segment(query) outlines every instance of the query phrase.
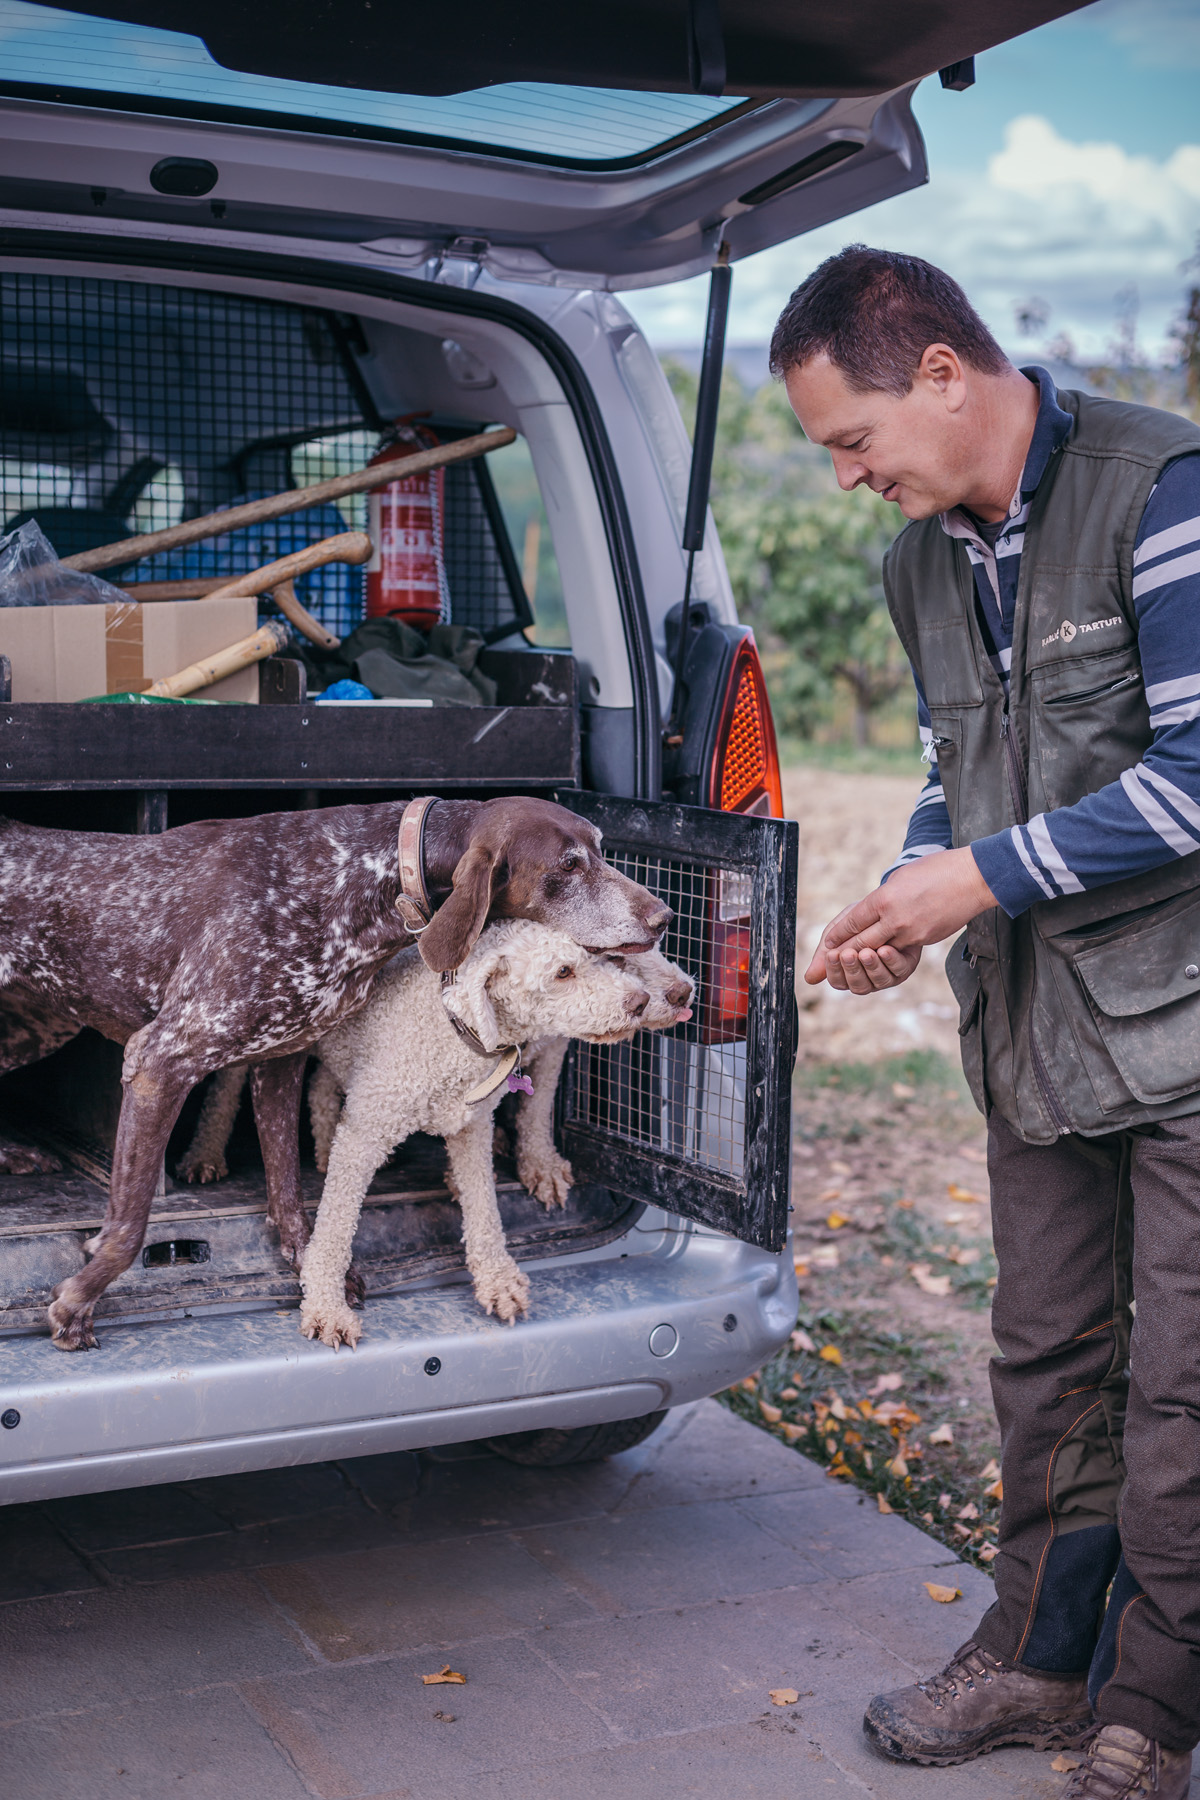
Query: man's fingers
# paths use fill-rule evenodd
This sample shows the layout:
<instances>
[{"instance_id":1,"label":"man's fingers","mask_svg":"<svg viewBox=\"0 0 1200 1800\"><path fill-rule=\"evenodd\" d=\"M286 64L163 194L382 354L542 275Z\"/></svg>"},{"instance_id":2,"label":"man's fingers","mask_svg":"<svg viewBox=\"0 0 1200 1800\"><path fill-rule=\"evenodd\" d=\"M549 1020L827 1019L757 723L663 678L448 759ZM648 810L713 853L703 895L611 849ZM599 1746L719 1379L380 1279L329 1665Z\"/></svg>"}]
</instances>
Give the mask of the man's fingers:
<instances>
[{"instance_id":1,"label":"man's fingers","mask_svg":"<svg viewBox=\"0 0 1200 1800\"><path fill-rule=\"evenodd\" d=\"M877 925L880 917L882 890L877 890L840 914L825 930L822 941L826 950L835 949ZM885 931L880 941L890 935Z\"/></svg>"}]
</instances>

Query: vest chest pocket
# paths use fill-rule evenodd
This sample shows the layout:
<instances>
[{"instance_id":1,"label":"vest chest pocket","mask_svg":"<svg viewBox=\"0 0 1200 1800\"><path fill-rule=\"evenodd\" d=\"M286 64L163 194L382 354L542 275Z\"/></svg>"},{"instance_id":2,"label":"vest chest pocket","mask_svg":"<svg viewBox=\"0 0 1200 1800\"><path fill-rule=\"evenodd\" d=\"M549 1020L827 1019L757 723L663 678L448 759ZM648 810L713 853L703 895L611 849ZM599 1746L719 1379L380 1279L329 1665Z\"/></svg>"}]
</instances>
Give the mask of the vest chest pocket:
<instances>
[{"instance_id":1,"label":"vest chest pocket","mask_svg":"<svg viewBox=\"0 0 1200 1800\"><path fill-rule=\"evenodd\" d=\"M1169 914L1093 948L1081 949L1072 954L1073 967L1083 986L1107 1050L1132 1095L1143 1103L1159 1103L1179 1098L1200 1088L1200 900L1190 896L1183 905L1174 905Z\"/></svg>"},{"instance_id":2,"label":"vest chest pocket","mask_svg":"<svg viewBox=\"0 0 1200 1800\"><path fill-rule=\"evenodd\" d=\"M1152 738L1141 668L1135 647L1125 647L1105 656L1089 657L1037 672L1031 680L1029 709L1031 813L1070 805L1120 777L1123 771L1136 765Z\"/></svg>"}]
</instances>

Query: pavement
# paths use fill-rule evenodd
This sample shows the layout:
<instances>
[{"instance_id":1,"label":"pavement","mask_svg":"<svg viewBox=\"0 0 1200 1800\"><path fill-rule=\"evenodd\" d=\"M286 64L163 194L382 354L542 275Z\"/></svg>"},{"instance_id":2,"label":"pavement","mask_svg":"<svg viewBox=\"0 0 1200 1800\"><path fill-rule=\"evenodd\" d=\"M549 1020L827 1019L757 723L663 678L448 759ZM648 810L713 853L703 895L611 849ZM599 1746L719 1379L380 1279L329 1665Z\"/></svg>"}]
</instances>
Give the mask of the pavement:
<instances>
[{"instance_id":1,"label":"pavement","mask_svg":"<svg viewBox=\"0 0 1200 1800\"><path fill-rule=\"evenodd\" d=\"M708 1401L674 1411L647 1443L606 1463L553 1470L520 1469L471 1444L16 1507L0 1512L0 1788L5 1800L608 1800L820 1800L869 1795L885 1800L1049 1800L1062 1786L1047 1754L1007 1749L958 1770L930 1771L889 1765L868 1751L858 1726L868 1697L938 1667L967 1635L990 1596L989 1578L787 1447ZM961 1587L960 1601L934 1604L923 1581ZM420 1678L450 1665L467 1683L426 1687ZM798 1702L776 1708L768 1690L795 1688Z\"/></svg>"}]
</instances>

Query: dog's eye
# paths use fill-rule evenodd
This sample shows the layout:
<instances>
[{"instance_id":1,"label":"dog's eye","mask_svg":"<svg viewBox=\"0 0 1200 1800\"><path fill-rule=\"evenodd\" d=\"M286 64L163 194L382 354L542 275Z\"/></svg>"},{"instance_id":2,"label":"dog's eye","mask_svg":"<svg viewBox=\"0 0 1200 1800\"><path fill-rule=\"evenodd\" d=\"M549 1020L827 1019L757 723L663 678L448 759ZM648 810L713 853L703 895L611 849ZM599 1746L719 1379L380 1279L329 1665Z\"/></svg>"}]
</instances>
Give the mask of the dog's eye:
<instances>
[{"instance_id":1,"label":"dog's eye","mask_svg":"<svg viewBox=\"0 0 1200 1800\"><path fill-rule=\"evenodd\" d=\"M575 970L573 966L565 964L559 967L556 974L556 980L568 980L574 978L575 974Z\"/></svg>"},{"instance_id":2,"label":"dog's eye","mask_svg":"<svg viewBox=\"0 0 1200 1800\"><path fill-rule=\"evenodd\" d=\"M560 867L567 872L575 872L581 865L581 858L578 853L572 851L565 854L561 860Z\"/></svg>"}]
</instances>

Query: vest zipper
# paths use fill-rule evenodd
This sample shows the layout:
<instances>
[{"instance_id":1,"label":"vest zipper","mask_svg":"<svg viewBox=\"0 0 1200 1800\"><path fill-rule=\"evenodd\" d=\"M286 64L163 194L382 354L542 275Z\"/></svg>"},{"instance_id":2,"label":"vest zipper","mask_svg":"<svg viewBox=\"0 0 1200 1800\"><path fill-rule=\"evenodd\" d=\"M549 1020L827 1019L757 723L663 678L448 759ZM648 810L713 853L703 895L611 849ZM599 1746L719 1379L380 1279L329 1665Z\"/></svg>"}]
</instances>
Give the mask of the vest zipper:
<instances>
[{"instance_id":1,"label":"vest zipper","mask_svg":"<svg viewBox=\"0 0 1200 1800\"><path fill-rule=\"evenodd\" d=\"M1010 732L1010 721L1007 700L1002 716L1000 733L1004 752L1010 795L1019 825L1027 822L1028 806L1027 789L1015 742Z\"/></svg>"},{"instance_id":2,"label":"vest zipper","mask_svg":"<svg viewBox=\"0 0 1200 1800\"><path fill-rule=\"evenodd\" d=\"M1036 967L1030 993L1029 1040L1032 1069L1044 1106L1060 1135L1070 1133L1071 1126L1051 1081L1037 1044L1033 1026L1033 1009L1036 998ZM1001 723L1001 737L1005 754L1006 769L1012 802L1020 824L1026 824L1028 816L1028 796L1024 772L1010 728L1008 705L1006 701Z\"/></svg>"}]
</instances>

